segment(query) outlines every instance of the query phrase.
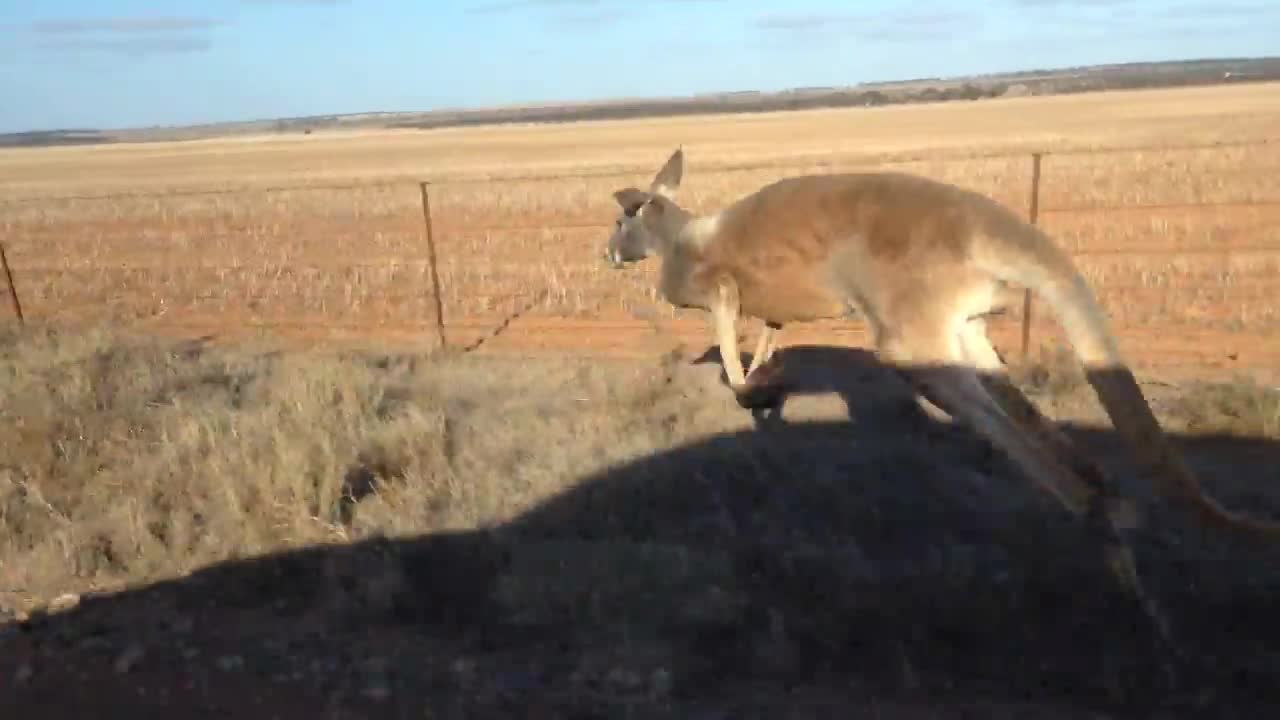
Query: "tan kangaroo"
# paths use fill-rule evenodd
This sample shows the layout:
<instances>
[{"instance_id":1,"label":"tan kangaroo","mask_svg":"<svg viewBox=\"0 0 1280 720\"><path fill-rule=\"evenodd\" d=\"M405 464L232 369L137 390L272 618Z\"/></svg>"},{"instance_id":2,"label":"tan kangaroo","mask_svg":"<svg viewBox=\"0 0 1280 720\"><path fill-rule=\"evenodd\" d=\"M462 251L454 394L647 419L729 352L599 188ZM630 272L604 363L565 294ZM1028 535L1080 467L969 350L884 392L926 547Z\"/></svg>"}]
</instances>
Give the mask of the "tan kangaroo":
<instances>
[{"instance_id":1,"label":"tan kangaroo","mask_svg":"<svg viewBox=\"0 0 1280 720\"><path fill-rule=\"evenodd\" d=\"M605 254L615 268L655 254L661 257L659 291L673 306L710 311L729 383L739 394L750 388L738 355L735 324L739 314L760 318L775 329L786 323L841 316L856 308L867 320L876 350L884 362L905 369L921 396L987 438L1075 514L1122 512L1125 503L1114 496L1099 468L1073 450L1071 443L1008 379L1002 361L986 334L985 317L998 310L997 301L1012 283L1029 288L1048 304L1063 326L1091 384L1114 425L1165 494L1189 504L1204 524L1255 539L1280 539L1280 524L1234 514L1206 495L1183 458L1168 441L1124 359L1100 305L1068 255L1042 231L988 197L953 185L907 174L886 172L799 176L773 182L714 213L694 216L675 202L683 171L683 150L677 148L646 191L630 186L613 194L622 209ZM1112 557L1114 570L1140 595L1128 548ZM772 340L762 339L761 345L772 353Z\"/></svg>"}]
</instances>

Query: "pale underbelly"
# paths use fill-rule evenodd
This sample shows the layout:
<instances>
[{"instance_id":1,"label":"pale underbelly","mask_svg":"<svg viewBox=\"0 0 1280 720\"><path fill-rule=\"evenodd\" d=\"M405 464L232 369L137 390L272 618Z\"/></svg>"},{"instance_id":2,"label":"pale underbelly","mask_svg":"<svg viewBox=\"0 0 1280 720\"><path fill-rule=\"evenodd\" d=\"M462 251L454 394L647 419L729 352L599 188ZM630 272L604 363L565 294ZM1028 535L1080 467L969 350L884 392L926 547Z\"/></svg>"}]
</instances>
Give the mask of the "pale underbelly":
<instances>
[{"instance_id":1,"label":"pale underbelly","mask_svg":"<svg viewBox=\"0 0 1280 720\"><path fill-rule=\"evenodd\" d=\"M741 313L776 323L801 322L844 317L850 314L851 310L849 303L835 295L823 292L798 292L779 289L772 292L747 292L741 299Z\"/></svg>"}]
</instances>

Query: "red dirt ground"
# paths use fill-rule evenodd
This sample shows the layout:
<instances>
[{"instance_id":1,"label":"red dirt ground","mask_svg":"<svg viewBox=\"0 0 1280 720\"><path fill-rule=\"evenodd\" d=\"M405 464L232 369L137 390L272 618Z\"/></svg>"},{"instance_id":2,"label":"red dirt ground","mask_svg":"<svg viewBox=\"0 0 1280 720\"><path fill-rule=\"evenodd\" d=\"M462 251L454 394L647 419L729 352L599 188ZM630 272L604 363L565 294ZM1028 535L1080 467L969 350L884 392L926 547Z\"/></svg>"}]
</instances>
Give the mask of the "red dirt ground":
<instances>
[{"instance_id":1,"label":"red dirt ground","mask_svg":"<svg viewBox=\"0 0 1280 720\"><path fill-rule=\"evenodd\" d=\"M601 357L635 359L656 356L681 343L693 348L714 344L708 319L688 318L650 322L638 320L587 320L538 317L517 318L501 328L502 317L446 321L445 334L450 348L472 348L477 352L522 355L574 352ZM1280 382L1280 336L1202 327L1121 327L1114 328L1136 372L1159 379L1226 379L1235 373L1247 373L1265 384ZM430 349L439 346L434 322L426 318L415 324L385 324L339 323L318 319L265 325L260 328L248 323L234 328L224 317L190 317L176 323L146 323L142 327L155 332L186 337L207 337L216 342L234 342L264 331L290 345L330 344L393 349ZM779 346L825 344L850 347L870 347L866 329L859 323L822 322L785 327L779 336ZM1017 320L999 319L989 325L996 346L1010 361L1020 357L1021 325ZM1034 358L1039 344L1065 344L1061 331L1051 323L1035 322L1032 326L1030 349ZM760 325L753 321L740 325L741 351L750 352Z\"/></svg>"}]
</instances>

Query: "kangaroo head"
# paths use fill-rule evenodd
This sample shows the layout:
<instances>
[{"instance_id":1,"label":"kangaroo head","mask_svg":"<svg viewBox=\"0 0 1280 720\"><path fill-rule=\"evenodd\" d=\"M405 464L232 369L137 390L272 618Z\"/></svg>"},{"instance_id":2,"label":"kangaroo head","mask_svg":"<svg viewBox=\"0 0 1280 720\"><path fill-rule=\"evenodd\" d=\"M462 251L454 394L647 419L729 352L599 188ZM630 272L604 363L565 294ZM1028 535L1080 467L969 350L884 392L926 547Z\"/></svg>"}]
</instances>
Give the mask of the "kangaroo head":
<instances>
[{"instance_id":1,"label":"kangaroo head","mask_svg":"<svg viewBox=\"0 0 1280 720\"><path fill-rule=\"evenodd\" d=\"M675 203L675 197L683 174L683 152L679 147L654 177L648 191L630 187L615 191L614 198L622 208L606 247L605 258L615 269L644 259L661 250L676 221L685 214Z\"/></svg>"}]
</instances>

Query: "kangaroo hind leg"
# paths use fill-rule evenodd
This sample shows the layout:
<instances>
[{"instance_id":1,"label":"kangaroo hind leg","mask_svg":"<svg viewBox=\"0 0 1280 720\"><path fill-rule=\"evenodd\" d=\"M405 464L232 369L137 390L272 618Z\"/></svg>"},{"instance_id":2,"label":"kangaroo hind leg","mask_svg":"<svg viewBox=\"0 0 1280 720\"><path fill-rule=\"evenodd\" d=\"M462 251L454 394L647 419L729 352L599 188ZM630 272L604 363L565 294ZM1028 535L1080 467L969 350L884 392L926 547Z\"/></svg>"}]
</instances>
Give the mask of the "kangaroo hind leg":
<instances>
[{"instance_id":1,"label":"kangaroo hind leg","mask_svg":"<svg viewBox=\"0 0 1280 720\"><path fill-rule=\"evenodd\" d=\"M1127 500L1116 495L1101 468L1083 455L1073 444L1021 391L1008 376L1005 366L986 334L985 321L980 317L969 320L962 326L959 339L962 353L979 373L983 384L1009 417L1059 459L1069 471L1067 482L1072 484L1072 494L1088 499L1087 510L1092 530L1096 532L1107 568L1142 609L1164 647L1176 656L1181 655L1181 649L1174 640L1166 615L1153 596L1144 589L1131 548L1123 539L1121 531L1136 526L1136 512ZM1166 665L1165 672L1174 673L1172 667Z\"/></svg>"},{"instance_id":2,"label":"kangaroo hind leg","mask_svg":"<svg viewBox=\"0 0 1280 720\"><path fill-rule=\"evenodd\" d=\"M987 390L978 371L966 357L960 336L950 322L917 322L887 329L878 341L880 354L887 362L900 366L918 392L931 403L958 421L984 437L1073 512L1081 514L1087 510L1093 491L1072 477L1072 473L1010 417Z\"/></svg>"},{"instance_id":3,"label":"kangaroo hind leg","mask_svg":"<svg viewBox=\"0 0 1280 720\"><path fill-rule=\"evenodd\" d=\"M1005 364L987 336L985 318L975 317L964 323L960 331L960 344L965 360L979 372L984 386L1010 418L1040 443L1074 474L1073 482L1085 484L1078 491L1086 495L1091 493L1099 502L1105 500L1109 506L1106 511L1122 526L1130 527L1134 523L1132 506L1121 498L1115 496L1102 468L1085 456L1055 424L1043 415L1010 378Z\"/></svg>"}]
</instances>

